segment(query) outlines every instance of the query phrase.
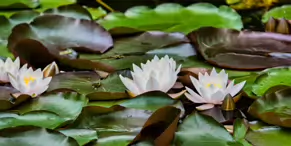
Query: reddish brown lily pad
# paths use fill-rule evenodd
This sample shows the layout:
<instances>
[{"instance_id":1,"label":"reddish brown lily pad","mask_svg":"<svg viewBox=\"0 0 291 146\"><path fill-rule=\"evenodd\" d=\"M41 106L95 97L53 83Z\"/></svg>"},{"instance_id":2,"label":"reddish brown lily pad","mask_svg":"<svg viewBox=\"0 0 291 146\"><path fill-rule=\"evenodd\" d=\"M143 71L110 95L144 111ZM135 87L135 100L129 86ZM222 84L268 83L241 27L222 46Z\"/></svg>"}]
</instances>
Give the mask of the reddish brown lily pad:
<instances>
[{"instance_id":1,"label":"reddish brown lily pad","mask_svg":"<svg viewBox=\"0 0 291 146\"><path fill-rule=\"evenodd\" d=\"M92 21L87 20L83 20L57 15L44 15L36 18L29 24L25 23L20 24L14 27L12 33L9 37L8 42L8 48L13 52L15 56L20 56L22 62L26 62L35 67L44 67L52 61L59 61L64 64L72 67L90 69L95 68L106 71L112 72L114 69L101 64L97 62L97 64L89 61L78 60L78 52L93 53L102 53L106 51L113 46L113 42L112 38L108 32L98 24Z\"/></svg>"},{"instance_id":2,"label":"reddish brown lily pad","mask_svg":"<svg viewBox=\"0 0 291 146\"><path fill-rule=\"evenodd\" d=\"M4 111L18 105L23 102L31 98L30 96L26 95L21 95L17 98L14 98L11 94L19 92L17 90L12 87L8 86L0 86L0 111Z\"/></svg>"},{"instance_id":3,"label":"reddish brown lily pad","mask_svg":"<svg viewBox=\"0 0 291 146\"><path fill-rule=\"evenodd\" d=\"M219 67L235 69L252 70L263 69L267 68L287 65L291 65L291 35L285 35L281 34L266 32L260 32L240 31L229 29L222 29L210 27L205 27L207 28L202 28L189 34L190 39L193 42L200 53L209 63L219 66Z\"/></svg>"}]
</instances>

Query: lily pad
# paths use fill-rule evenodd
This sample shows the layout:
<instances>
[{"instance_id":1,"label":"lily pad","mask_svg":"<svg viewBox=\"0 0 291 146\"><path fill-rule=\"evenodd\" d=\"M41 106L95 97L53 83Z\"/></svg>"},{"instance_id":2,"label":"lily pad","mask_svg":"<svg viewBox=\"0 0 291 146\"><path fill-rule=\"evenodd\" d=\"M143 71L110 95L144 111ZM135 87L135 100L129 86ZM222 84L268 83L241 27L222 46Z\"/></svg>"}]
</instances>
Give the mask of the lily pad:
<instances>
[{"instance_id":1,"label":"lily pad","mask_svg":"<svg viewBox=\"0 0 291 146\"><path fill-rule=\"evenodd\" d=\"M75 92L54 92L48 94L42 95L26 103L19 106L18 106L16 110L20 113L23 114L33 111L47 111L52 112L58 115L66 120L74 120L81 113L82 109L87 103L87 98L83 95L79 94Z\"/></svg>"},{"instance_id":2,"label":"lily pad","mask_svg":"<svg viewBox=\"0 0 291 146\"><path fill-rule=\"evenodd\" d=\"M277 87L273 87L266 92L264 96L256 100L249 108L248 112L253 116L260 119L265 122L270 124L277 125L285 127L291 127L291 115L289 111L291 107L290 108L291 102L291 88L287 86L279 86Z\"/></svg>"},{"instance_id":3,"label":"lily pad","mask_svg":"<svg viewBox=\"0 0 291 146\"><path fill-rule=\"evenodd\" d=\"M256 79L252 87L252 92L256 94L257 96L261 96L265 94L266 91L270 88L274 86L280 85L284 85L291 86L291 81L289 80L291 77L291 68L289 67L279 67L277 68L271 68L263 71Z\"/></svg>"},{"instance_id":4,"label":"lily pad","mask_svg":"<svg viewBox=\"0 0 291 146\"><path fill-rule=\"evenodd\" d=\"M61 125L67 121L55 113L50 112L46 111L33 111L31 112L26 113L22 115L21 115L14 113L6 113L4 112L0 113L0 129L12 127L21 126L25 126L29 125L42 127L52 129L59 127Z\"/></svg>"},{"instance_id":5,"label":"lily pad","mask_svg":"<svg viewBox=\"0 0 291 146\"><path fill-rule=\"evenodd\" d=\"M181 125L179 125L175 138L175 144L181 146L197 145L210 146L225 146L229 144L234 143L234 139L233 138L227 130L215 120L211 117L202 115L196 112L195 112L189 116L185 119Z\"/></svg>"},{"instance_id":6,"label":"lily pad","mask_svg":"<svg viewBox=\"0 0 291 146\"><path fill-rule=\"evenodd\" d=\"M196 48L203 57L206 60L213 65L216 65L222 68L238 69L245 70L256 70L280 66L291 65L290 49L291 39L290 35L277 34L277 33L246 31L239 31L231 29L221 29L210 27L206 27L193 32L189 37L194 43Z\"/></svg>"},{"instance_id":7,"label":"lily pad","mask_svg":"<svg viewBox=\"0 0 291 146\"><path fill-rule=\"evenodd\" d=\"M108 15L102 19L97 21L108 30L116 28L124 27L131 28L144 31L153 30L159 30L167 32L182 32L186 34L192 31L201 27L208 26L227 28L231 28L239 30L243 27L240 15L238 14L232 9L226 6L222 6L218 8L211 4L207 3L200 3L191 5L187 7L184 7L178 4L170 3L158 5L154 10L146 6L139 6L128 9L124 14L116 12ZM203 19L205 21L199 21Z\"/></svg>"},{"instance_id":8,"label":"lily pad","mask_svg":"<svg viewBox=\"0 0 291 146\"><path fill-rule=\"evenodd\" d=\"M154 145L170 145L171 143L178 125L180 114L180 110L174 107L170 106L166 106L166 107L161 108L154 112L145 124L140 132L131 143L130 145L136 144L136 143L144 141L154 141Z\"/></svg>"},{"instance_id":9,"label":"lily pad","mask_svg":"<svg viewBox=\"0 0 291 146\"><path fill-rule=\"evenodd\" d=\"M104 107L109 108L115 105L119 105L128 108L141 109L145 110L149 110L154 111L162 107L169 105L173 105L176 101L174 100L168 95L167 94L160 91L151 91L137 96L131 99L116 100L110 101L94 101L89 103L88 105L93 106L100 106Z\"/></svg>"},{"instance_id":10,"label":"lily pad","mask_svg":"<svg viewBox=\"0 0 291 146\"><path fill-rule=\"evenodd\" d=\"M263 124L261 125L260 126L258 122L254 123L250 123L250 126L251 130L247 133L246 138L252 145L259 146L274 146L276 145L280 146L291 145L291 143L289 139L291 135L291 133L290 129L282 128L281 128L277 126L271 126Z\"/></svg>"},{"instance_id":11,"label":"lily pad","mask_svg":"<svg viewBox=\"0 0 291 146\"><path fill-rule=\"evenodd\" d=\"M0 9L26 9L35 8L39 6L40 5L40 1L38 0L10 0L6 1L1 1L0 5Z\"/></svg>"},{"instance_id":12,"label":"lily pad","mask_svg":"<svg viewBox=\"0 0 291 146\"><path fill-rule=\"evenodd\" d=\"M284 6L276 7L274 8L265 13L262 17L262 22L266 23L271 17L279 19L280 18L284 18L288 20L291 20L291 14L290 16L291 10L291 5L282 5Z\"/></svg>"},{"instance_id":13,"label":"lily pad","mask_svg":"<svg viewBox=\"0 0 291 146\"><path fill-rule=\"evenodd\" d=\"M99 63L93 63L88 60L84 60L77 59L77 51L87 52L102 53L112 47L113 43L112 39L109 33L96 23L88 20L83 20L57 15L44 15L36 18L29 24L24 23L18 25L14 27L12 33L9 38L8 47L14 54L35 67L44 67L52 61L57 60L64 64L78 68L82 67L85 69L92 68L98 68L105 71L113 71ZM68 32L73 33L68 35Z\"/></svg>"},{"instance_id":14,"label":"lily pad","mask_svg":"<svg viewBox=\"0 0 291 146\"><path fill-rule=\"evenodd\" d=\"M0 145L7 146L21 145L22 146L78 146L78 145L77 141L72 138L66 136L59 132L43 128L37 127L15 127L13 128L8 128L0 130Z\"/></svg>"},{"instance_id":15,"label":"lily pad","mask_svg":"<svg viewBox=\"0 0 291 146\"><path fill-rule=\"evenodd\" d=\"M85 129L68 129L64 130L60 130L59 132L60 132L67 136L74 138L78 143L78 144L82 146L88 143L97 139L98 138L97 136L97 132L95 130Z\"/></svg>"}]
</instances>

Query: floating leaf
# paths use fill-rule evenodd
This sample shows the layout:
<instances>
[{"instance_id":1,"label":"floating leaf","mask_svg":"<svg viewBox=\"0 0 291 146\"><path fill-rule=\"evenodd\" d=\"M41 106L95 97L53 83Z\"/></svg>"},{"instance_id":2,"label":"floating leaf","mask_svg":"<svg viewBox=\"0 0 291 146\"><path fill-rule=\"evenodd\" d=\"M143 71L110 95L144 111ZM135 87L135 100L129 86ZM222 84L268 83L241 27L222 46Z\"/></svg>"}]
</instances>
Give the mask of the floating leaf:
<instances>
[{"instance_id":1,"label":"floating leaf","mask_svg":"<svg viewBox=\"0 0 291 146\"><path fill-rule=\"evenodd\" d=\"M285 127L291 127L291 115L289 111L291 107L290 108L291 102L291 88L287 86L281 86L277 87L273 87L268 90L263 97L262 97L258 99L254 102L252 104L249 108L248 112L253 116L260 119L265 122L270 124L277 125Z\"/></svg>"},{"instance_id":2,"label":"floating leaf","mask_svg":"<svg viewBox=\"0 0 291 146\"><path fill-rule=\"evenodd\" d=\"M140 132L131 143L130 145L132 145L142 141L151 140L149 141L154 141L154 145L170 145L174 136L178 123L180 114L180 110L174 107L170 106L166 106L166 107L161 108L154 112L144 125L143 128Z\"/></svg>"},{"instance_id":3,"label":"floating leaf","mask_svg":"<svg viewBox=\"0 0 291 146\"><path fill-rule=\"evenodd\" d=\"M212 118L211 117L202 115L196 112L186 118L181 125L179 125L175 138L175 144L181 146L197 145L210 146L225 146L229 144L230 143L234 143L234 141L232 137L228 131L221 125Z\"/></svg>"},{"instance_id":4,"label":"floating leaf","mask_svg":"<svg viewBox=\"0 0 291 146\"><path fill-rule=\"evenodd\" d=\"M145 110L149 110L154 111L162 107L169 105L173 105L176 101L174 100L168 95L167 94L160 91L151 91L153 92L148 92L135 97L136 98L119 100L109 101L94 101L89 103L89 105L94 106L100 106L109 108L115 105L119 105L128 108L141 109Z\"/></svg>"},{"instance_id":5,"label":"floating leaf","mask_svg":"<svg viewBox=\"0 0 291 146\"><path fill-rule=\"evenodd\" d=\"M245 140L245 137L247 133L248 129L248 123L245 119L241 119L239 118L234 121L234 126L233 135L234 139L242 144L244 145L242 146L251 146L253 145L249 144L249 142Z\"/></svg>"},{"instance_id":6,"label":"floating leaf","mask_svg":"<svg viewBox=\"0 0 291 146\"><path fill-rule=\"evenodd\" d=\"M17 90L12 87L6 86L0 86L0 111L4 111L9 109L27 100L28 99L30 99L30 96L28 96L24 95L20 96L16 99L12 96L11 95L11 94L19 92Z\"/></svg>"},{"instance_id":7,"label":"floating leaf","mask_svg":"<svg viewBox=\"0 0 291 146\"><path fill-rule=\"evenodd\" d=\"M42 127L52 129L59 127L61 125L67 121L55 113L50 112L46 111L33 111L31 112L26 113L22 115L21 115L14 113L4 113L6 112L0 113L0 129L19 126L24 126L29 125Z\"/></svg>"},{"instance_id":8,"label":"floating leaf","mask_svg":"<svg viewBox=\"0 0 291 146\"><path fill-rule=\"evenodd\" d=\"M287 65L291 65L290 49L291 37L290 35L286 35L274 33L264 32L256 32L242 31L242 32L231 29L221 29L209 27L205 27L193 32L190 36L191 39L205 60L214 65L224 68L238 69L251 70L255 70Z\"/></svg>"},{"instance_id":9,"label":"floating leaf","mask_svg":"<svg viewBox=\"0 0 291 146\"><path fill-rule=\"evenodd\" d=\"M66 136L59 132L43 128L37 127L16 127L12 128L8 128L0 130L0 145L7 146L21 145L22 146L78 146L78 143L72 138Z\"/></svg>"},{"instance_id":10,"label":"floating leaf","mask_svg":"<svg viewBox=\"0 0 291 146\"><path fill-rule=\"evenodd\" d=\"M201 27L208 26L227 28L231 28L239 30L242 28L242 24L241 17L232 9L226 6L222 6L218 8L211 4L207 3L200 3L191 5L187 7L184 7L178 4L170 3L166 3L158 6L154 9L144 6L139 6L128 9L124 14L120 13L112 13L101 19L98 22L108 30L115 28L122 27L127 27L145 31L152 30L160 30L168 32L182 32L186 34L192 31ZM207 17L209 19L203 19ZM187 21L184 20L187 19ZM204 21L198 21L203 20Z\"/></svg>"},{"instance_id":11,"label":"floating leaf","mask_svg":"<svg viewBox=\"0 0 291 146\"><path fill-rule=\"evenodd\" d=\"M291 81L289 80L291 77L291 68L289 67L277 67L279 68L275 68L267 69L260 74L256 79L252 87L252 92L256 94L257 96L261 96L270 88L274 86L281 85L287 85L291 86Z\"/></svg>"},{"instance_id":12,"label":"floating leaf","mask_svg":"<svg viewBox=\"0 0 291 146\"><path fill-rule=\"evenodd\" d=\"M290 129L281 128L276 126L260 125L256 122L257 123L251 123L251 130L249 130L246 136L246 138L252 145L259 146L276 146L276 145L280 146L291 145L291 143L289 139L291 135L291 133Z\"/></svg>"},{"instance_id":13,"label":"floating leaf","mask_svg":"<svg viewBox=\"0 0 291 146\"><path fill-rule=\"evenodd\" d=\"M97 132L95 130L85 129L68 129L64 130L60 130L59 132L60 132L67 136L74 138L79 144L80 145L82 146L92 141L97 139L98 138L97 136Z\"/></svg>"},{"instance_id":14,"label":"floating leaf","mask_svg":"<svg viewBox=\"0 0 291 146\"><path fill-rule=\"evenodd\" d=\"M290 16L291 10L291 5L284 5L280 7L276 7L272 9L265 13L262 17L262 20L265 24L271 17L279 19L280 18L284 18L288 20L291 20L291 14Z\"/></svg>"},{"instance_id":15,"label":"floating leaf","mask_svg":"<svg viewBox=\"0 0 291 146\"><path fill-rule=\"evenodd\" d=\"M51 93L43 95L40 96L28 102L17 107L17 111L18 111L22 114L33 111L47 111L55 113L66 120L74 120L81 113L82 109L87 103L87 98L83 95L79 94L75 92L54 92L56 93Z\"/></svg>"},{"instance_id":16,"label":"floating leaf","mask_svg":"<svg viewBox=\"0 0 291 146\"><path fill-rule=\"evenodd\" d=\"M7 1L1 1L0 5L0 9L5 9L3 10L10 9L24 9L35 8L39 6L40 5L40 1L38 0L9 0Z\"/></svg>"},{"instance_id":17,"label":"floating leaf","mask_svg":"<svg viewBox=\"0 0 291 146\"><path fill-rule=\"evenodd\" d=\"M107 68L98 63L90 63L89 61L85 62L77 59L77 51L87 52L102 53L109 49L113 44L112 38L109 33L96 23L88 20L83 20L57 15L44 15L36 18L29 24L24 23L18 25L14 27L12 33L9 38L8 45L9 49L13 52L15 56L19 56L24 60L35 67L44 67L48 64L52 62L52 60L58 60L67 65L72 66L82 67L82 64L87 70L88 66L92 66L97 69L101 67L102 69ZM113 70L108 68L103 71ZM91 38L89 40L86 38Z\"/></svg>"}]
</instances>

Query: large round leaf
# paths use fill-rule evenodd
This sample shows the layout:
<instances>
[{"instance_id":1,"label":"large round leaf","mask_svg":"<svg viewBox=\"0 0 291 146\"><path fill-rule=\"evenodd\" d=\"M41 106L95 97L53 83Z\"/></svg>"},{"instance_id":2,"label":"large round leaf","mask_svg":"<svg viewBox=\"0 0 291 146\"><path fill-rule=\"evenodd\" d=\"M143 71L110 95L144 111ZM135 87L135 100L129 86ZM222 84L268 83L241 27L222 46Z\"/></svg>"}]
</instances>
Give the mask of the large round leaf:
<instances>
[{"instance_id":1,"label":"large round leaf","mask_svg":"<svg viewBox=\"0 0 291 146\"><path fill-rule=\"evenodd\" d=\"M78 143L72 138L68 137L64 135L59 132L50 130L48 129L36 127L15 127L13 128L9 128L0 130L0 145L3 146L17 146L15 145L24 146L78 146Z\"/></svg>"},{"instance_id":2,"label":"large round leaf","mask_svg":"<svg viewBox=\"0 0 291 146\"><path fill-rule=\"evenodd\" d=\"M252 87L252 92L256 94L257 96L261 96L265 94L266 91L270 88L274 86L281 85L287 85L291 86L291 79L290 81L291 75L291 68L289 67L281 67L277 68L274 68L268 69L262 72L256 79Z\"/></svg>"},{"instance_id":3,"label":"large round leaf","mask_svg":"<svg viewBox=\"0 0 291 146\"><path fill-rule=\"evenodd\" d=\"M284 5L280 7L276 7L272 9L265 13L262 17L262 20L265 24L271 17L276 18L284 18L288 20L290 20L291 18L291 5Z\"/></svg>"},{"instance_id":4,"label":"large round leaf","mask_svg":"<svg viewBox=\"0 0 291 146\"><path fill-rule=\"evenodd\" d=\"M277 125L285 127L291 127L291 113L289 112L291 108L291 89L290 87L282 86L278 86L270 89L266 93L263 97L256 100L249 108L248 112L253 116L260 119L265 122L270 124Z\"/></svg>"},{"instance_id":5,"label":"large round leaf","mask_svg":"<svg viewBox=\"0 0 291 146\"><path fill-rule=\"evenodd\" d=\"M287 146L291 145L291 143L290 139L291 133L290 129L286 129L275 126L271 126L256 122L252 122L254 123L250 123L250 126L251 130L249 130L246 136L246 138L252 145L259 146Z\"/></svg>"},{"instance_id":6,"label":"large round leaf","mask_svg":"<svg viewBox=\"0 0 291 146\"><path fill-rule=\"evenodd\" d=\"M239 30L242 28L242 24L241 17L232 9L226 6L222 6L218 8L211 4L205 3L194 4L187 7L184 7L178 4L166 3L158 6L154 9L144 6L139 6L131 8L124 13L113 13L106 16L105 18L98 21L99 23L109 30L120 27L127 27L136 29L141 30L160 30L168 32L182 32L186 34L192 31L201 27L208 26L212 26L226 28L231 28Z\"/></svg>"},{"instance_id":7,"label":"large round leaf","mask_svg":"<svg viewBox=\"0 0 291 146\"><path fill-rule=\"evenodd\" d=\"M225 146L231 143L235 143L232 137L228 131L221 125L212 118L211 117L202 115L196 112L195 112L185 119L181 125L179 125L175 138L175 144L178 146L188 146L193 145L214 146L212 145L219 146Z\"/></svg>"},{"instance_id":8,"label":"large round leaf","mask_svg":"<svg viewBox=\"0 0 291 146\"><path fill-rule=\"evenodd\" d=\"M51 93L43 95L40 96L28 102L17 107L17 111L18 111L22 114L33 111L49 111L55 113L66 120L74 120L81 113L82 109L87 103L87 99L84 94L79 94L75 92L54 92L56 93Z\"/></svg>"},{"instance_id":9,"label":"large round leaf","mask_svg":"<svg viewBox=\"0 0 291 146\"><path fill-rule=\"evenodd\" d=\"M22 115L21 115L14 113L6 112L0 113L0 129L12 127L21 126L31 125L36 126L52 129L56 128L63 124L66 120L55 113L50 112L46 111L33 111L31 112L26 113Z\"/></svg>"},{"instance_id":10,"label":"large round leaf","mask_svg":"<svg viewBox=\"0 0 291 146\"><path fill-rule=\"evenodd\" d=\"M66 130L62 130L58 131L60 132L67 136L72 137L82 146L88 143L97 139L98 138L97 136L97 132L95 130L85 129L64 129Z\"/></svg>"},{"instance_id":11,"label":"large round leaf","mask_svg":"<svg viewBox=\"0 0 291 146\"><path fill-rule=\"evenodd\" d=\"M190 36L190 38L193 42L198 50L205 60L214 65L224 68L238 69L251 70L255 70L287 65L291 65L291 59L290 54L291 50L290 46L291 42L291 35L286 35L274 33L262 32L239 31L231 29L221 29L210 27L206 27L193 32Z\"/></svg>"},{"instance_id":12,"label":"large round leaf","mask_svg":"<svg viewBox=\"0 0 291 146\"><path fill-rule=\"evenodd\" d=\"M40 1L38 0L32 0L34 1L30 0L7 0L9 1L4 0L6 1L1 1L0 5L0 9L20 9L35 8L39 6L40 5Z\"/></svg>"}]
</instances>

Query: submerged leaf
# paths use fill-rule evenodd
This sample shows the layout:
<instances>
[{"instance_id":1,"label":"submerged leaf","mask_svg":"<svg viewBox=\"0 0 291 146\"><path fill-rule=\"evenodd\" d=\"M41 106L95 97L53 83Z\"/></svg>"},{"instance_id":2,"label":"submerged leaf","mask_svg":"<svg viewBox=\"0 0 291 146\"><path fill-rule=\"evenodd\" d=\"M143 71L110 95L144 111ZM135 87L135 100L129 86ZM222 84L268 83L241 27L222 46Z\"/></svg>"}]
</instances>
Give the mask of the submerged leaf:
<instances>
[{"instance_id":1,"label":"submerged leaf","mask_svg":"<svg viewBox=\"0 0 291 146\"><path fill-rule=\"evenodd\" d=\"M248 70L263 69L267 68L287 65L291 65L291 51L290 47L291 41L291 35L285 35L281 34L266 32L260 32L238 31L230 29L221 29L209 27L205 27L193 32L190 37L201 54L209 63L216 65L223 68L240 69Z\"/></svg>"},{"instance_id":2,"label":"submerged leaf","mask_svg":"<svg viewBox=\"0 0 291 146\"><path fill-rule=\"evenodd\" d=\"M137 29L138 30L148 31L149 30L160 30L168 32L182 32L186 34L192 31L201 27L208 26L228 28L231 28L239 30L242 28L242 24L241 17L232 9L226 6L222 6L218 8L211 4L207 3L200 3L191 5L187 7L184 7L178 4L170 3L166 3L158 6L154 9L144 6L139 6L128 9L124 14L116 12L112 13L101 19L98 22L108 30L124 27ZM187 21L184 20L187 19ZM204 21L198 21L203 20Z\"/></svg>"}]
</instances>

